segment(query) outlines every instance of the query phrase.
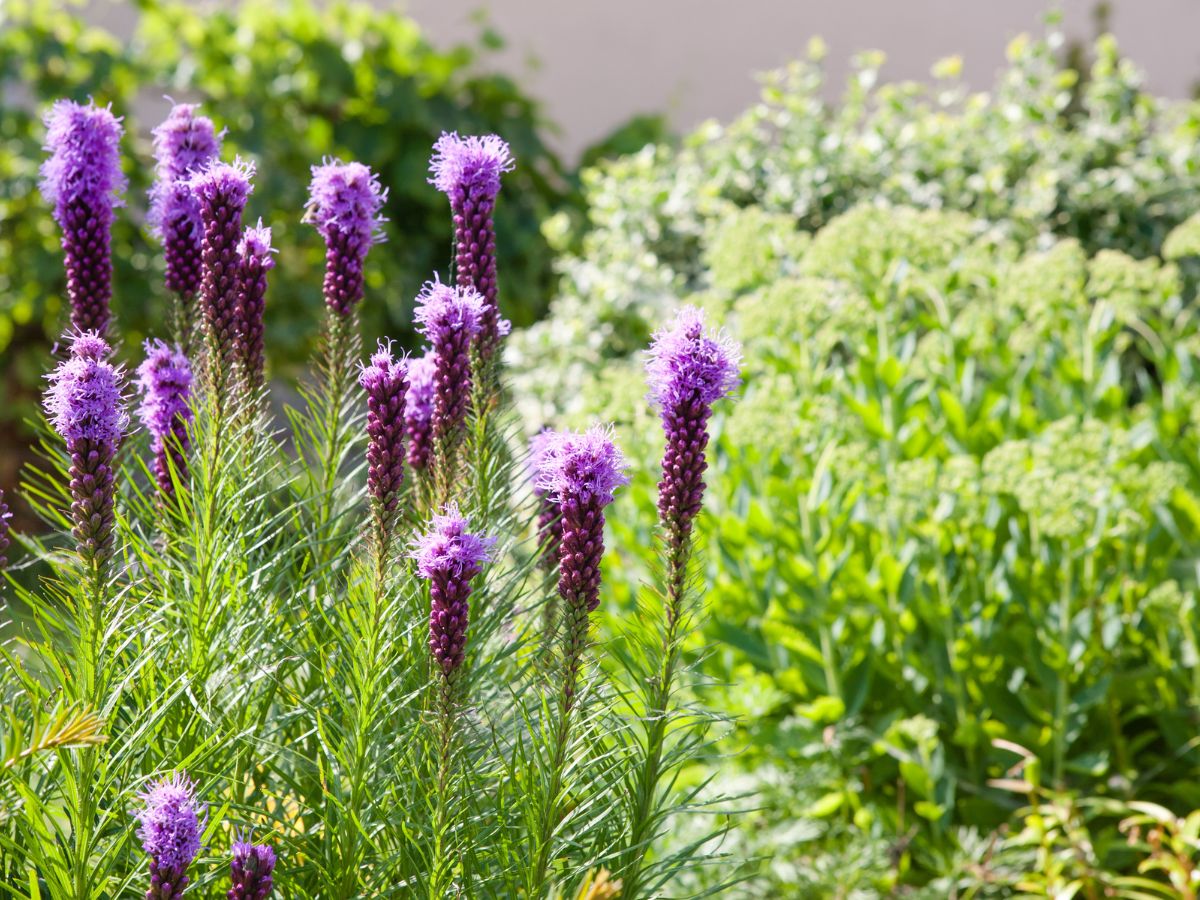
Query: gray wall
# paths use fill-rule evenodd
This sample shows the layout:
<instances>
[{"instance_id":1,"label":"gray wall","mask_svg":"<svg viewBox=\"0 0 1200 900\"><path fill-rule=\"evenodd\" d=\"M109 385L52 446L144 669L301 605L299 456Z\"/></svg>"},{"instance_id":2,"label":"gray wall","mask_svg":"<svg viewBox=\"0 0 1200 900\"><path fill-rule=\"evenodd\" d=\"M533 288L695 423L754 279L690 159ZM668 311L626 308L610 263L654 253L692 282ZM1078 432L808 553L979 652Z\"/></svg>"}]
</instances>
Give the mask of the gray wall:
<instances>
[{"instance_id":1,"label":"gray wall","mask_svg":"<svg viewBox=\"0 0 1200 900\"><path fill-rule=\"evenodd\" d=\"M1062 10L1067 38L1089 41L1094 34L1093 11L1097 0L823 0L406 0L374 0L378 5L408 9L436 45L472 40L480 33L480 11L509 44L486 64L512 74L545 103L548 116L562 127L555 144L570 156L637 113L665 111L674 127L685 130L708 118L730 119L758 97L753 74L802 55L811 36L822 36L829 48L828 65L834 94L841 88L850 58L860 50L877 49L888 53L884 78L920 80L940 57L962 55L966 80L977 89L989 87L1010 40L1021 32L1041 32L1043 16L1054 7ZM1145 71L1149 87L1160 94L1183 98L1200 77L1200 0L1113 0L1110 24L1124 51ZM125 0L90 0L84 15L120 33L132 28L133 14Z\"/></svg>"}]
</instances>

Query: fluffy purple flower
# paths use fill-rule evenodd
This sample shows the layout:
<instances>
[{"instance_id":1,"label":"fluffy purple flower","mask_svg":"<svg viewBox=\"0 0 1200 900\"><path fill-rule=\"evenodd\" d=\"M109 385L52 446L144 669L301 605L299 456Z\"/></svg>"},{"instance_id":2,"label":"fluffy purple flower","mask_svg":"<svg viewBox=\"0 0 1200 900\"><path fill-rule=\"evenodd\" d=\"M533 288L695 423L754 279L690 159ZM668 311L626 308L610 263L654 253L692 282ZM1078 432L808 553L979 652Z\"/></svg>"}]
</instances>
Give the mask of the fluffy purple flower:
<instances>
[{"instance_id":1,"label":"fluffy purple flower","mask_svg":"<svg viewBox=\"0 0 1200 900\"><path fill-rule=\"evenodd\" d=\"M694 520L701 508L705 485L703 475L707 467L705 453L709 438L707 427L713 403L731 393L739 384L740 348L721 333L706 329L704 316L697 308L687 307L679 311L671 328L654 334L646 366L651 398L659 406L666 438L659 492L658 506L671 554L672 578L681 578Z\"/></svg>"},{"instance_id":2,"label":"fluffy purple flower","mask_svg":"<svg viewBox=\"0 0 1200 900\"><path fill-rule=\"evenodd\" d=\"M140 797L144 805L135 815L139 823L137 834L150 861L151 886L146 895L147 900L172 900L181 896L189 882L186 872L201 848L201 835L206 822L205 806L197 803L194 783L182 773L153 783Z\"/></svg>"},{"instance_id":3,"label":"fluffy purple flower","mask_svg":"<svg viewBox=\"0 0 1200 900\"><path fill-rule=\"evenodd\" d=\"M168 289L186 298L193 296L199 288L201 279L201 246L204 228L198 199L188 184L188 177L218 159L221 141L210 118L197 114L194 104L175 104L168 116L153 132L156 163L156 180L149 192L150 205L148 219L155 235L163 241L166 266L165 280Z\"/></svg>"},{"instance_id":4,"label":"fluffy purple flower","mask_svg":"<svg viewBox=\"0 0 1200 900\"><path fill-rule=\"evenodd\" d=\"M454 222L456 283L462 288L472 288L484 299L479 340L481 356L486 359L492 356L502 336L508 333L508 323L500 319L498 310L494 213L495 201L500 188L502 174L512 170L514 163L508 144L496 135L460 137L457 133L443 134L435 144L430 166L432 183L449 198Z\"/></svg>"},{"instance_id":5,"label":"fluffy purple flower","mask_svg":"<svg viewBox=\"0 0 1200 900\"><path fill-rule=\"evenodd\" d=\"M342 316L348 315L363 297L363 265L371 245L383 240L381 208L388 194L370 168L358 162L343 163L338 160L326 160L321 166L313 166L305 220L315 226L326 242L326 269L324 283L324 296L330 309Z\"/></svg>"},{"instance_id":6,"label":"fluffy purple flower","mask_svg":"<svg viewBox=\"0 0 1200 900\"><path fill-rule=\"evenodd\" d=\"M111 351L107 343L94 332L83 332L74 337L69 357L48 376L49 384L43 405L52 424L65 441L70 459L69 473L72 502L73 533L81 557L87 565L101 565L111 556L115 489L114 456L129 423L122 394L123 373L107 361Z\"/></svg>"},{"instance_id":7,"label":"fluffy purple flower","mask_svg":"<svg viewBox=\"0 0 1200 900\"><path fill-rule=\"evenodd\" d=\"M381 544L385 545L395 523L404 471L405 397L408 389L406 360L393 358L390 347L381 342L377 351L362 370L359 381L367 394L368 402L367 430L368 434L368 492L372 499Z\"/></svg>"},{"instance_id":8,"label":"fluffy purple flower","mask_svg":"<svg viewBox=\"0 0 1200 900\"><path fill-rule=\"evenodd\" d=\"M120 119L107 109L59 99L46 114L47 135L45 149L51 154L41 167L43 196L54 206L54 217L61 229L72 327L78 331L91 330L103 336L109 323L112 288L111 227L127 182L120 169L119 146L123 131Z\"/></svg>"},{"instance_id":9,"label":"fluffy purple flower","mask_svg":"<svg viewBox=\"0 0 1200 900\"><path fill-rule=\"evenodd\" d=\"M238 255L240 263L237 311L239 355L250 389L260 389L264 380L265 361L264 336L265 298L267 286L267 274L275 265L271 240L271 228L262 226L260 218L257 227L247 227L238 246Z\"/></svg>"},{"instance_id":10,"label":"fluffy purple flower","mask_svg":"<svg viewBox=\"0 0 1200 900\"><path fill-rule=\"evenodd\" d=\"M272 874L276 863L276 854L269 845L255 844L239 840L232 845L231 876L232 886L227 895L227 900L265 900L271 893L273 886Z\"/></svg>"},{"instance_id":11,"label":"fluffy purple flower","mask_svg":"<svg viewBox=\"0 0 1200 900\"><path fill-rule=\"evenodd\" d=\"M432 428L436 388L436 357L433 351L428 351L422 357L410 361L408 365L408 387L405 405L408 464L416 470L424 470L428 466L432 450Z\"/></svg>"},{"instance_id":12,"label":"fluffy purple flower","mask_svg":"<svg viewBox=\"0 0 1200 900\"><path fill-rule=\"evenodd\" d=\"M202 254L202 273L199 300L202 321L209 343L210 365L215 387L221 393L236 362L239 339L239 304L241 260L239 250L242 234L242 215L252 188L253 166L238 159L232 164L214 162L192 175L187 183L198 199L203 227Z\"/></svg>"},{"instance_id":13,"label":"fluffy purple flower","mask_svg":"<svg viewBox=\"0 0 1200 900\"><path fill-rule=\"evenodd\" d=\"M12 516L5 500L3 489L0 489L0 573L7 567L8 561L6 555L7 550L10 545L10 539L9 535L10 531L9 520Z\"/></svg>"},{"instance_id":14,"label":"fluffy purple flower","mask_svg":"<svg viewBox=\"0 0 1200 900\"><path fill-rule=\"evenodd\" d=\"M188 430L193 417L190 401L193 377L189 361L177 346L172 347L160 340L147 340L145 344L146 357L137 370L137 389L143 398L137 414L151 436L151 449L155 456L154 467L155 478L164 496L169 497L175 492L173 475L181 481L186 480L187 468Z\"/></svg>"},{"instance_id":15,"label":"fluffy purple flower","mask_svg":"<svg viewBox=\"0 0 1200 900\"><path fill-rule=\"evenodd\" d=\"M443 514L434 514L430 530L414 542L412 557L416 560L418 573L431 582L430 644L431 652L447 680L464 659L472 578L480 572L484 563L490 561L490 553L496 539L471 533L469 519L460 515L457 505L451 504L444 508Z\"/></svg>"},{"instance_id":16,"label":"fluffy purple flower","mask_svg":"<svg viewBox=\"0 0 1200 900\"><path fill-rule=\"evenodd\" d=\"M446 458L437 460L439 465L445 465L447 475L452 474L455 449L465 421L472 390L472 375L470 357L470 342L479 331L483 300L473 289L447 286L436 280L427 284L418 298L418 305L415 315L419 330L430 343L435 359L434 411L432 432L435 446Z\"/></svg>"},{"instance_id":17,"label":"fluffy purple flower","mask_svg":"<svg viewBox=\"0 0 1200 900\"><path fill-rule=\"evenodd\" d=\"M594 426L585 432L550 432L542 439L535 485L558 509L560 518L559 566L560 570L559 593L570 606L592 612L599 604L600 564L603 554L604 509L613 499L616 488L628 483L626 460L613 442L611 427Z\"/></svg>"}]
</instances>

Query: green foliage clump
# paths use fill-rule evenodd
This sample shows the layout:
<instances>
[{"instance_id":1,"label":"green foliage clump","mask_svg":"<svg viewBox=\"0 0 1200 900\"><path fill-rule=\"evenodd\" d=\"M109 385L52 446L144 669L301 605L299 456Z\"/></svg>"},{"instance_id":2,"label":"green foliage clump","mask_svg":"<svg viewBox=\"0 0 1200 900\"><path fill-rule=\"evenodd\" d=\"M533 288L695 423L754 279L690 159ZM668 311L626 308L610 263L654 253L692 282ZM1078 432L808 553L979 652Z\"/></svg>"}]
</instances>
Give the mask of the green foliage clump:
<instances>
[{"instance_id":1,"label":"green foliage clump","mask_svg":"<svg viewBox=\"0 0 1200 900\"><path fill-rule=\"evenodd\" d=\"M695 765L750 795L724 848L746 858L744 896L880 896L903 887L919 897L1024 886L1041 859L1068 859L1071 835L1030 844L1040 807L1081 795L1119 812L1087 819L1100 884L1129 887L1149 849L1131 850L1118 826L1136 803L1158 803L1181 814L1200 807L1193 731L1200 683L1194 558L1200 545L1200 439L1196 418L1200 326L1177 265L1105 248L1092 254L1077 236L1023 246L999 225L959 213L870 203L838 215L808 240L763 209L711 224L698 238L712 267L682 299L703 306L745 344L743 394L715 424L705 575L709 588L703 640L692 644L711 681L699 695L735 718L722 759ZM569 421L600 409L622 423L624 440L643 460L631 491L642 515L617 525L621 563L608 577L631 580L619 596L632 598L636 580L654 567L650 546L658 441L652 417L632 401L639 360L614 360L564 417ZM1045 775L1032 812L1011 782L1017 746ZM751 232L773 250L738 253L737 234Z\"/></svg>"},{"instance_id":2,"label":"green foliage clump","mask_svg":"<svg viewBox=\"0 0 1200 900\"><path fill-rule=\"evenodd\" d=\"M729 125L706 123L676 147L659 144L584 172L582 181L587 210L586 231L577 241L559 233L561 286L550 316L515 343L513 361L530 375L519 380L541 403L530 402L529 416L543 418L563 410L558 400L578 397L592 373L636 349L682 295L713 286L737 290L721 257L731 258L737 243L760 259L792 231L815 232L861 202L912 209L888 220L899 242L921 210L961 212L928 247L935 256L959 240L974 218L991 223L993 240L1022 250L1043 246L1053 237L1076 239L1087 256L1111 248L1140 259L1157 254L1171 231L1198 211L1200 174L1191 162L1200 131L1195 104L1167 102L1145 92L1140 74L1106 36L1097 42L1086 78L1057 62L1062 36L1053 32L1043 39L1017 38L1008 49L1009 64L989 93L972 93L962 84L956 59L937 64L932 85L880 83L883 54L861 54L839 105L825 103L824 45L814 40L808 58L764 76L761 100ZM570 388L552 397L536 370L548 365ZM757 265L740 268L748 279L762 277ZM918 253L907 264L917 270L927 261ZM1181 252L1182 232L1171 252Z\"/></svg>"}]
</instances>

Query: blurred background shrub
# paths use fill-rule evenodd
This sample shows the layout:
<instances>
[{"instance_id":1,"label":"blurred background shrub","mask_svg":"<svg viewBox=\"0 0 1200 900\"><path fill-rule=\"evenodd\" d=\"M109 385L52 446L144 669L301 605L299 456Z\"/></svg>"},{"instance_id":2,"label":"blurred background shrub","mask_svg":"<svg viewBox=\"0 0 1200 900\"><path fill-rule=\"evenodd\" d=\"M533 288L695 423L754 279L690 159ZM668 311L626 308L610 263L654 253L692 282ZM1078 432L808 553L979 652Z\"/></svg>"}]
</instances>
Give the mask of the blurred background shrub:
<instances>
[{"instance_id":1,"label":"blurred background shrub","mask_svg":"<svg viewBox=\"0 0 1200 900\"><path fill-rule=\"evenodd\" d=\"M153 323L163 322L162 254L145 227L145 192L154 169L148 131L157 124L137 112L169 109L162 95L200 103L226 134L225 158L239 153L257 162L256 190L247 213L273 227L281 256L269 293L270 361L277 371L290 369L305 358L319 322L323 245L312 228L300 223L311 165L328 154L369 163L390 190L387 207L389 243L367 261L371 303L363 307L368 331L410 338L412 297L449 257L451 226L447 201L426 182L431 143L443 131L501 133L521 164L507 179L497 220L504 311L519 325L530 323L544 310L552 279L550 252L539 223L567 200L572 186L562 164L542 139L547 127L536 104L505 76L479 73L478 57L499 46L499 37L485 32L478 46L436 51L409 18L359 3L257 0L213 9L141 0L136 33L129 42L82 22L69 7L47 0L15 0L0 7L0 354L5 403L0 404L0 486L12 485L26 435L16 423L34 412L48 348L64 325L64 279L56 227L37 188L44 133L40 114L55 98L94 99L126 117L125 163L131 186L114 231L115 311L128 356Z\"/></svg>"}]
</instances>

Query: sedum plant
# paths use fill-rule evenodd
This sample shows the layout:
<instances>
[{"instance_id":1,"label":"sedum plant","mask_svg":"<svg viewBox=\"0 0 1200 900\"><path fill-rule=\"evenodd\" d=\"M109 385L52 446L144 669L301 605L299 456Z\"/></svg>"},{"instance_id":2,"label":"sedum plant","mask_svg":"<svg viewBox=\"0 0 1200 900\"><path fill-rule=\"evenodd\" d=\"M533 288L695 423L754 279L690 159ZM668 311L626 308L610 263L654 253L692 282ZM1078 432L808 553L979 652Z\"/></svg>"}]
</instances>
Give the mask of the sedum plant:
<instances>
[{"instance_id":1,"label":"sedum plant","mask_svg":"<svg viewBox=\"0 0 1200 900\"><path fill-rule=\"evenodd\" d=\"M47 382L41 463L27 471L24 494L48 526L9 547L6 510L0 506L5 555L36 578L8 581L9 641L0 652L0 691L11 722L61 709L53 725L11 729L11 754L0 770L0 886L12 898L226 897L644 897L679 894L678 875L698 863L699 846L666 846L666 824L696 800L675 782L685 754L705 745L707 712L680 709L674 693L680 652L702 600L690 536L703 502L710 407L737 384L738 351L693 312L657 341L649 379L667 429L661 492L664 613L646 618L644 658L657 674L648 689L637 663L617 671L603 660L631 652L596 635L592 622L608 599L603 576L606 521L619 516L627 466L609 425L542 434L534 460L527 460L499 358L509 331L498 306L494 208L503 201L498 177L516 164L500 138L443 136L431 160L435 186L449 192L458 240L444 283L436 274L419 293L416 319L429 347L413 359L385 338L365 360L358 308L372 303L369 272L383 235L385 187L367 164L327 160L314 167L307 219L326 240L326 331L299 404L277 419L264 366L272 351L264 323L286 298L272 296L274 223L243 227L258 201L254 163L221 158L212 122L191 107L176 107L156 134L160 181L151 192L175 303L159 310L164 339L146 341L132 394L125 374L119 314L102 334L72 325ZM64 243L68 266L106 271L107 242ZM105 140L120 133L106 109L70 108L80 122L100 122Z\"/></svg>"}]
</instances>

